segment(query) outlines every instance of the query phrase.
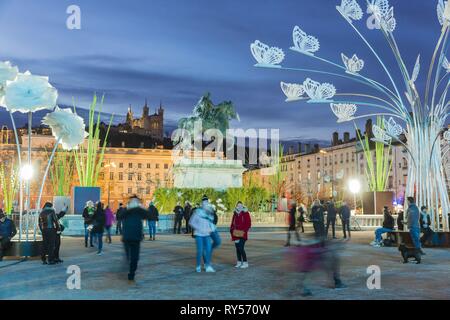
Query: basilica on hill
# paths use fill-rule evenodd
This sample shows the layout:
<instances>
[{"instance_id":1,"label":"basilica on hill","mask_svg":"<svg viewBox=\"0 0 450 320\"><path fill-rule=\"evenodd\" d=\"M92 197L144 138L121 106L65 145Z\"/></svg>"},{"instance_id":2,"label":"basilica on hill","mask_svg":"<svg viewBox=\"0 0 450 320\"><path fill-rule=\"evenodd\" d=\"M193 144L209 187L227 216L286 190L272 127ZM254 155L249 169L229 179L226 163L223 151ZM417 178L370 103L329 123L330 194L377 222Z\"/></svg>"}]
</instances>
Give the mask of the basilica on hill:
<instances>
[{"instance_id":1,"label":"basilica on hill","mask_svg":"<svg viewBox=\"0 0 450 320\"><path fill-rule=\"evenodd\" d=\"M152 137L153 138L162 140L164 136L164 127L163 123L164 119L164 110L161 103L159 107L154 114L150 114L150 109L146 100L142 110L142 114L139 118L135 118L130 104L126 117L126 123L122 125L122 130L126 130L126 131Z\"/></svg>"}]
</instances>

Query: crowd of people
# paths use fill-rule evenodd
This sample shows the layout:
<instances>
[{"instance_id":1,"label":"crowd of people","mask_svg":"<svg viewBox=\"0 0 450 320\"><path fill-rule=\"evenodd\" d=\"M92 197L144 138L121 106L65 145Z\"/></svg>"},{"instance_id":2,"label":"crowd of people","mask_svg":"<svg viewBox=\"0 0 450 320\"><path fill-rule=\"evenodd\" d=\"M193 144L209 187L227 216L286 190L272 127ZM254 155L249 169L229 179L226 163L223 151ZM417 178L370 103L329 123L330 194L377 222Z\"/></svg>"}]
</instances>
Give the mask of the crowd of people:
<instances>
[{"instance_id":1,"label":"crowd of people","mask_svg":"<svg viewBox=\"0 0 450 320\"><path fill-rule=\"evenodd\" d=\"M85 235L85 247L98 247L97 255L102 254L104 232L107 231L107 241L111 244L111 227L116 221L116 233L121 235L129 267L128 280L133 281L137 270L140 252L140 243L145 239L144 232L144 222L146 222L149 230L149 241L155 241L159 214L158 210L152 201L146 209L138 197L133 196L125 207L121 202L115 216L107 206L106 210L101 202L95 204L91 201L87 202L83 212ZM196 247L196 272L216 272L211 263L214 250L220 246L222 241L217 228L218 216L207 196L203 196L201 203L193 207L187 200L182 208L180 201L174 208L174 221L173 234L180 234L184 219L185 223L184 233L194 236ZM244 269L249 267L245 248L245 244L248 239L248 233L251 227L251 218L248 210L242 202L238 202L234 211L230 227L230 238L235 244L237 261L235 267Z\"/></svg>"}]
</instances>

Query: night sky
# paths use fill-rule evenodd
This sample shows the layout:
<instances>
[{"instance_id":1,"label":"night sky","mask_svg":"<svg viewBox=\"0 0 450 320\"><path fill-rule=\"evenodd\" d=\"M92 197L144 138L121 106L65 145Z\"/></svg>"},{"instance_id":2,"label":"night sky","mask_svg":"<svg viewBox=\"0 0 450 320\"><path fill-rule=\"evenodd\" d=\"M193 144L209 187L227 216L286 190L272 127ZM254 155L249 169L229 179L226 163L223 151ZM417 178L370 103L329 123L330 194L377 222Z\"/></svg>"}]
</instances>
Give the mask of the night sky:
<instances>
[{"instance_id":1,"label":"night sky","mask_svg":"<svg viewBox=\"0 0 450 320\"><path fill-rule=\"evenodd\" d=\"M338 92L367 92L365 88L339 79L315 75L254 68L254 60L249 49L250 43L257 39L268 44L283 48L286 54L284 66L331 69L326 65L288 50L292 43L292 29L296 25L320 39L321 47L317 55L341 64L341 51L350 57L354 52L367 63L362 73L387 84L388 79L373 56L335 8L341 0L230 0L226 1L210 0L115 0L103 1L81 0L0 0L0 60L10 60L23 71L29 69L32 73L49 76L52 83L60 92L59 104L70 105L73 97L78 105L87 106L94 91L106 94L106 111L125 114L129 103L139 114L146 96L153 110L162 101L166 109L166 118L169 123L187 115L202 94L210 91L215 104L225 100L233 100L242 122L233 122L234 127L251 128L280 128L283 138L321 139L329 140L333 131L354 130L352 124L337 124L328 105L309 105L305 103L285 104L279 81L301 82L308 76L315 80L335 83ZM432 51L440 33L440 27L436 15L437 0L391 0L397 21L395 35L409 70L412 71L418 53L421 53L422 68L417 87L422 90ZM369 30L366 26L367 13L356 25L375 47L395 74L399 75L395 61L380 31ZM72 4L80 5L82 15L82 30L68 30L66 26L66 8ZM364 0L358 0L365 12Z\"/></svg>"}]
</instances>

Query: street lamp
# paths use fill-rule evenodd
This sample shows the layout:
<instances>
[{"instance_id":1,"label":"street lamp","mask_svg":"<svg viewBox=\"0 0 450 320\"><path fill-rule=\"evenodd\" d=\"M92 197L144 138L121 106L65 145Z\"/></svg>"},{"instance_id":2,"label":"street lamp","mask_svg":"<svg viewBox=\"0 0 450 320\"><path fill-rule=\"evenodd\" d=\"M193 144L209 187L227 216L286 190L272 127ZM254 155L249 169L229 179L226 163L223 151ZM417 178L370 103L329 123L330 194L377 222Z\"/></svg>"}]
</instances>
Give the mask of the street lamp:
<instances>
[{"instance_id":1,"label":"street lamp","mask_svg":"<svg viewBox=\"0 0 450 320\"><path fill-rule=\"evenodd\" d=\"M20 176L23 181L30 181L32 178L34 173L33 171L33 167L29 164L25 164L27 165L22 166L20 170Z\"/></svg>"},{"instance_id":2,"label":"street lamp","mask_svg":"<svg viewBox=\"0 0 450 320\"><path fill-rule=\"evenodd\" d=\"M356 211L356 194L360 192L361 188L361 185L359 180L355 179L351 179L348 184L349 189L351 193L353 193L354 197L354 201L355 213Z\"/></svg>"}]
</instances>

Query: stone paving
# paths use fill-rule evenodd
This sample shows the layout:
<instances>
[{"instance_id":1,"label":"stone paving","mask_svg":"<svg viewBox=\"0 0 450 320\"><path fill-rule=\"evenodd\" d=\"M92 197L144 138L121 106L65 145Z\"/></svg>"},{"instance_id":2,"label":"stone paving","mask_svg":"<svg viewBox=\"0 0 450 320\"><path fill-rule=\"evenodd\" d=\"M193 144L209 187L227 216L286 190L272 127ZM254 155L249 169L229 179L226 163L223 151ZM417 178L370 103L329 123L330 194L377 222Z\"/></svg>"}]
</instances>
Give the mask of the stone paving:
<instances>
[{"instance_id":1,"label":"stone paving","mask_svg":"<svg viewBox=\"0 0 450 320\"><path fill-rule=\"evenodd\" d=\"M195 273L195 248L193 238L185 235L159 235L156 242L145 241L142 246L140 262L135 284L130 284L126 279L126 271L122 246L118 237L114 237L112 244L105 244L104 254L98 257L94 248L85 249L83 245L84 239L67 237L63 239L61 256L65 261L63 265L47 266L42 265L39 260L27 261L16 264L14 260L6 260L0 263L0 299L88 299L92 300L113 299L162 299L166 300L187 299L258 299L267 300L292 299L450 299L450 251L445 249L427 249L422 264L417 265L413 263L403 264L397 248L374 248L369 245L373 232L354 232L352 240L345 244L345 248L341 253L341 268L342 278L349 288L341 290L331 289L329 279L321 272L313 273L313 298L304 298L300 295L298 274L289 270L284 247L285 234L280 232L253 232L246 246L250 269L234 269L235 255L233 242L229 241L229 234L222 233L223 244L214 254L213 260L217 274ZM78 265L81 269L81 290L68 290L65 282L69 276L66 272L69 265ZM369 265L378 265L381 269L381 290L368 290L366 284L368 275L366 271Z\"/></svg>"}]
</instances>

